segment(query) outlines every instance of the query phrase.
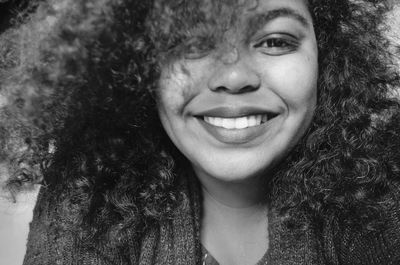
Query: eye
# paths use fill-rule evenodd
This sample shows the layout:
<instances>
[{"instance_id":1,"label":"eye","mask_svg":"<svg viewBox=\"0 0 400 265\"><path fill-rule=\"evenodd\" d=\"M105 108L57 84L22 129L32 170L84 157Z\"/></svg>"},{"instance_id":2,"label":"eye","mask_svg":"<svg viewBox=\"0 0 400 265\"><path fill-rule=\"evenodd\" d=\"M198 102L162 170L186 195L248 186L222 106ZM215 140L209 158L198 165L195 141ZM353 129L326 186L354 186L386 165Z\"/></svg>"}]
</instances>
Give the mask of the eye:
<instances>
[{"instance_id":1,"label":"eye","mask_svg":"<svg viewBox=\"0 0 400 265\"><path fill-rule=\"evenodd\" d=\"M194 45L189 45L191 46L185 47L183 54L185 59L199 59L204 57L208 55L209 51L209 49L206 49L202 47L198 47Z\"/></svg>"},{"instance_id":2,"label":"eye","mask_svg":"<svg viewBox=\"0 0 400 265\"><path fill-rule=\"evenodd\" d=\"M195 38L188 41L189 42L183 44L182 51L185 59L200 59L208 55L214 48L214 42L209 39L205 38Z\"/></svg>"},{"instance_id":3,"label":"eye","mask_svg":"<svg viewBox=\"0 0 400 265\"><path fill-rule=\"evenodd\" d=\"M280 34L281 35L270 35L256 42L255 46L253 47L265 54L275 56L284 55L296 51L300 45L299 41L294 37L293 36Z\"/></svg>"}]
</instances>

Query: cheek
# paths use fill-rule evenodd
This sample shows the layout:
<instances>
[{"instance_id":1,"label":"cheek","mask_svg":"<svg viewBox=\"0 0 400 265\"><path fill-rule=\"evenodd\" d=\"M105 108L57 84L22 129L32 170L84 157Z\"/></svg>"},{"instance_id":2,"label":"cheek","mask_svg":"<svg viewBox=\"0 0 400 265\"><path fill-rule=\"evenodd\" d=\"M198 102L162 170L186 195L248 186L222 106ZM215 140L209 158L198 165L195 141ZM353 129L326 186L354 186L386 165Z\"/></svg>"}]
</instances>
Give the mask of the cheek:
<instances>
[{"instance_id":1,"label":"cheek","mask_svg":"<svg viewBox=\"0 0 400 265\"><path fill-rule=\"evenodd\" d=\"M176 63L167 68L163 69L160 78L158 91L159 107L163 107L166 111L175 115L184 115L184 111L186 106L199 92L204 86L204 82L207 70L209 68L208 64L203 62L194 64L195 63L188 64L184 62L176 62Z\"/></svg>"},{"instance_id":2,"label":"cheek","mask_svg":"<svg viewBox=\"0 0 400 265\"><path fill-rule=\"evenodd\" d=\"M313 59L307 60L295 60L290 63L280 65L274 73L274 77L275 82L279 82L280 84L276 86L279 94L290 107L298 109L303 109L307 107L314 107L316 98L316 92L318 73L317 63Z\"/></svg>"},{"instance_id":3,"label":"cheek","mask_svg":"<svg viewBox=\"0 0 400 265\"><path fill-rule=\"evenodd\" d=\"M193 85L189 78L187 74L180 72L173 72L175 73L162 74L160 79L158 91L159 105L159 109L162 108L168 113L171 113L177 115L181 114L190 94L190 89Z\"/></svg>"}]
</instances>

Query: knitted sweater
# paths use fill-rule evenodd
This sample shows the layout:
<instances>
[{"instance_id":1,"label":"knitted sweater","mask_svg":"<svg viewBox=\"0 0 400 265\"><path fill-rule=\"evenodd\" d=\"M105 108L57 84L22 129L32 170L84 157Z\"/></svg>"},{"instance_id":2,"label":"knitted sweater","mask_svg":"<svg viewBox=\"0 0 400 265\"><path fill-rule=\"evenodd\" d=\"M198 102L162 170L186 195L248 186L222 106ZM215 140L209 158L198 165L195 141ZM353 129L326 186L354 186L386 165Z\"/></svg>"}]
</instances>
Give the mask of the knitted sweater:
<instances>
[{"instance_id":1,"label":"knitted sweater","mask_svg":"<svg viewBox=\"0 0 400 265\"><path fill-rule=\"evenodd\" d=\"M195 192L188 192L188 202L183 204L173 219L154 223L144 230L134 225L126 231L128 240L118 245L112 244L105 240L95 245L82 241L79 233L71 231L68 224L71 220L73 213L71 207L60 203L61 196L43 187L40 192L31 225L24 265L75 265L79 264L92 265L109 265L113 264L124 265L148 265L159 264L190 265L201 264L202 253L200 241L200 233L201 197ZM308 230L289 230L281 224L280 220L272 209L269 214L269 239L270 243L267 254L267 264L274 265L315 265L320 264L339 265L400 265L400 206L393 208L388 214L386 222L382 229L373 232L362 229L350 228L345 225L341 225L333 218L327 217L323 225L323 230L319 232L310 225Z\"/></svg>"}]
</instances>

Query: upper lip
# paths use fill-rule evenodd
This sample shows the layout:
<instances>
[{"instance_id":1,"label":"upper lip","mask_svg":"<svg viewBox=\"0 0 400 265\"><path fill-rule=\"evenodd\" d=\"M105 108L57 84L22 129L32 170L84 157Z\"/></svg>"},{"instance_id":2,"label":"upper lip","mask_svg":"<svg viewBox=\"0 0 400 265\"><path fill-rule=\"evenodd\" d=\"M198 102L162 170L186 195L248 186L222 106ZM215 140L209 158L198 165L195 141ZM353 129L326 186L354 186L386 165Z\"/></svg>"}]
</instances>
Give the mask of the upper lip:
<instances>
[{"instance_id":1,"label":"upper lip","mask_svg":"<svg viewBox=\"0 0 400 265\"><path fill-rule=\"evenodd\" d=\"M247 116L252 115L269 114L276 115L277 111L251 106L239 106L241 107L233 106L219 106L210 108L197 112L194 116L220 117L223 118L235 118Z\"/></svg>"}]
</instances>

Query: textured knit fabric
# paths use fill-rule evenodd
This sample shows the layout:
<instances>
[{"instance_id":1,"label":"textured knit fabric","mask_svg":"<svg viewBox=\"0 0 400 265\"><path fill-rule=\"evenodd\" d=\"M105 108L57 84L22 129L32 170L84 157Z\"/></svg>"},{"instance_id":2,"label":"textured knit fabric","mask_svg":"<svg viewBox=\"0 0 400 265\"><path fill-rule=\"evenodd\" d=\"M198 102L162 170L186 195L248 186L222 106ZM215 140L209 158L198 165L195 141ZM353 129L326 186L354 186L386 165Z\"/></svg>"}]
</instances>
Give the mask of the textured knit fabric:
<instances>
[{"instance_id":1,"label":"textured knit fabric","mask_svg":"<svg viewBox=\"0 0 400 265\"><path fill-rule=\"evenodd\" d=\"M212 255L207 249L202 246L202 265L220 265L219 263ZM255 265L266 265L268 264L267 257L267 251L264 255Z\"/></svg>"},{"instance_id":2,"label":"textured knit fabric","mask_svg":"<svg viewBox=\"0 0 400 265\"><path fill-rule=\"evenodd\" d=\"M200 234L201 198L198 190L187 187L187 200L171 220L153 224L141 234L139 227L134 227L127 231L130 240L119 246L112 245L106 241L95 245L82 241L78 232L71 231L68 224L76 211L72 206L60 204L63 194L56 194L43 186L40 193L32 222L24 265L75 265L80 264L89 265L109 265L113 264L124 265L152 265L156 264L171 265L189 265L202 264L202 253L200 241ZM341 225L335 218L327 217L323 226L322 232L317 233L311 224L306 231L289 229L283 226L273 209L269 214L269 239L270 243L266 257L267 265L316 265L320 264L337 265L400 265L400 207L396 206L389 214L386 225L380 230L373 232Z\"/></svg>"}]
</instances>

